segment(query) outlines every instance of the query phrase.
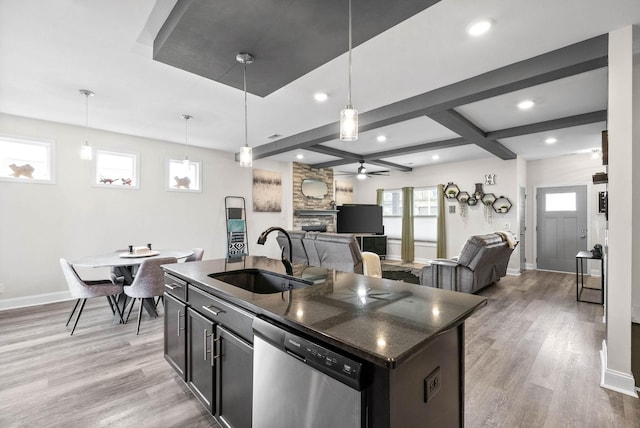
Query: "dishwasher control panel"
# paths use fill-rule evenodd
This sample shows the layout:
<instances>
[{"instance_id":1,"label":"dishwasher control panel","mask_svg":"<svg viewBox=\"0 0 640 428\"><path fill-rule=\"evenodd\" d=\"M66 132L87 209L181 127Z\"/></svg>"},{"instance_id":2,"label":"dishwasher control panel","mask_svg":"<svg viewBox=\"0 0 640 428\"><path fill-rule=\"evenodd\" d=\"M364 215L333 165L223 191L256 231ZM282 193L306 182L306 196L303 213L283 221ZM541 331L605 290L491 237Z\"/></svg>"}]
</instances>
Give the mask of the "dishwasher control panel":
<instances>
[{"instance_id":1,"label":"dishwasher control panel","mask_svg":"<svg viewBox=\"0 0 640 428\"><path fill-rule=\"evenodd\" d=\"M326 374L358 390L362 389L361 381L362 369L362 363L361 363L325 348L322 346L290 333L286 333L284 343L285 350L302 360L309 365Z\"/></svg>"}]
</instances>

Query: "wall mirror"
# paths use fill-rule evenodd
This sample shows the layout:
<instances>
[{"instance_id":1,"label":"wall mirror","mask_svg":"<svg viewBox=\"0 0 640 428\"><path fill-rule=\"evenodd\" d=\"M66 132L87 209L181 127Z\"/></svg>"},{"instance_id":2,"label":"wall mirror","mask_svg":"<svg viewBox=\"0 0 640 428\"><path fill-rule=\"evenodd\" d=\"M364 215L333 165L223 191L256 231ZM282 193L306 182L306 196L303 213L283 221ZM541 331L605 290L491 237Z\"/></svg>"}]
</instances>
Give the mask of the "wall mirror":
<instances>
[{"instance_id":1,"label":"wall mirror","mask_svg":"<svg viewBox=\"0 0 640 428\"><path fill-rule=\"evenodd\" d=\"M325 182L319 179L304 179L302 183L301 189L302 193L305 197L318 199L322 199L326 196L328 192L328 188Z\"/></svg>"}]
</instances>

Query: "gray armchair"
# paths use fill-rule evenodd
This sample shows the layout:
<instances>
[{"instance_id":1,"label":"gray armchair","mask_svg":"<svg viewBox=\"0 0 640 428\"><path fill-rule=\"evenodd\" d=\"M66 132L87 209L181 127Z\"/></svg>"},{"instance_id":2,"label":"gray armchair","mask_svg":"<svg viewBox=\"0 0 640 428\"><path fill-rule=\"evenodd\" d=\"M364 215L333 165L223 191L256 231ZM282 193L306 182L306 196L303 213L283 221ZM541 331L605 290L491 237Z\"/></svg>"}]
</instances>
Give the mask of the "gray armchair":
<instances>
[{"instance_id":1,"label":"gray armchair","mask_svg":"<svg viewBox=\"0 0 640 428\"><path fill-rule=\"evenodd\" d=\"M363 261L361 252L358 244L353 234L329 233L318 233L315 239L314 245L320 262L318 266L329 269L332 269L346 272L363 273Z\"/></svg>"},{"instance_id":2,"label":"gray armchair","mask_svg":"<svg viewBox=\"0 0 640 428\"><path fill-rule=\"evenodd\" d=\"M514 235L509 232L500 232L491 234L471 236L464 245L458 258L450 259L436 259L431 262L431 266L423 268L420 278L420 283L424 285L468 293L474 293L506 276L507 266L511 254L518 243Z\"/></svg>"},{"instance_id":3,"label":"gray armchair","mask_svg":"<svg viewBox=\"0 0 640 428\"><path fill-rule=\"evenodd\" d=\"M162 296L164 292L164 272L160 266L166 264L177 263L176 257L165 257L163 258L157 258L147 259L142 262L138 271L131 285L123 287L124 293L132 299L125 322L128 321L129 316L137 298L140 302L139 309L136 334L139 334L139 330L141 321L144 300L148 299L149 304L155 305L154 298Z\"/></svg>"},{"instance_id":4,"label":"gray armchair","mask_svg":"<svg viewBox=\"0 0 640 428\"><path fill-rule=\"evenodd\" d=\"M204 251L202 248L193 248L192 250L192 254L185 259L185 262L201 261L203 257Z\"/></svg>"},{"instance_id":5,"label":"gray armchair","mask_svg":"<svg viewBox=\"0 0 640 428\"><path fill-rule=\"evenodd\" d=\"M79 304L81 303L77 317L72 328L71 335L73 335L87 299L95 297L106 297L113 314L117 313L122 321L122 316L115 297L123 292L123 285L120 279L116 279L115 275L111 273L111 278L97 281L85 281L81 279L71 264L64 258L59 259L60 264L71 294L76 300L76 302L67 320L66 326L68 326Z\"/></svg>"}]
</instances>

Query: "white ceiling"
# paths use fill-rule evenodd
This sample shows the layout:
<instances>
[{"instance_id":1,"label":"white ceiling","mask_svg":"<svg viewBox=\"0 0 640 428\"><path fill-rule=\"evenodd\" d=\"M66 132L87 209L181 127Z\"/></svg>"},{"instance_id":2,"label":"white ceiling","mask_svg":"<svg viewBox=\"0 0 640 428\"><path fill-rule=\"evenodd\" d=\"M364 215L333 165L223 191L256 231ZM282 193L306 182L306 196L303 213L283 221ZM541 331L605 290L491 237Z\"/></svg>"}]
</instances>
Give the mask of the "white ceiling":
<instances>
[{"instance_id":1,"label":"white ceiling","mask_svg":"<svg viewBox=\"0 0 640 428\"><path fill-rule=\"evenodd\" d=\"M85 99L77 90L86 87L97 94L89 100L89 127L184 144L185 129L181 114L188 113L195 117L189 123L189 144L235 153L243 143L243 92L152 60L152 40L176 0L81 0L0 0L0 112L81 126L85 124ZM640 0L482 0L443 0L428 9L353 49L353 104L361 113L617 29L640 22ZM346 101L347 59L346 53L263 98L249 95L249 144L254 147L271 142L267 137L275 133L288 136L335 122ZM607 108L606 69L601 69L463 106L456 109L480 128L490 131ZM362 133L357 143L329 142L326 146L363 154L456 137L450 130L424 117ZM525 159L538 159L598 147L603 122L553 131L558 141L553 147L542 142L548 133L501 139L501 143ZM492 157L474 144L430 152L398 156L384 160L405 165L418 166L432 163ZM484 16L494 19L493 31L479 38L471 38L464 32L469 23ZM303 163L320 163L337 158L304 150ZM525 112L516 110L515 103L526 97L537 101L534 109ZM328 92L329 100L319 104L312 99L314 91ZM300 150L273 156L277 160L294 161ZM389 138L384 144L374 140L381 132ZM441 157L437 162L431 158L436 152ZM344 170L354 166L346 165L335 169Z\"/></svg>"}]
</instances>

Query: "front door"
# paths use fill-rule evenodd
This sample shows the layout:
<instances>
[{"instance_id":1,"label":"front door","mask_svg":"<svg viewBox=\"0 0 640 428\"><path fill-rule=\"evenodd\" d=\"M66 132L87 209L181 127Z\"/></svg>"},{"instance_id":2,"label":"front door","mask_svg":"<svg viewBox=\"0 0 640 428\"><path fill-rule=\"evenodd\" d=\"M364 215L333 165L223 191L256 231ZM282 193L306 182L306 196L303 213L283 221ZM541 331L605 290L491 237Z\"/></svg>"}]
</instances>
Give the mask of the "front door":
<instances>
[{"instance_id":1,"label":"front door","mask_svg":"<svg viewBox=\"0 0 640 428\"><path fill-rule=\"evenodd\" d=\"M586 197L587 189L585 185L581 186L554 187L550 188L538 188L537 196L537 269L570 272L575 271L575 256L579 251L587 249L587 202Z\"/></svg>"}]
</instances>

